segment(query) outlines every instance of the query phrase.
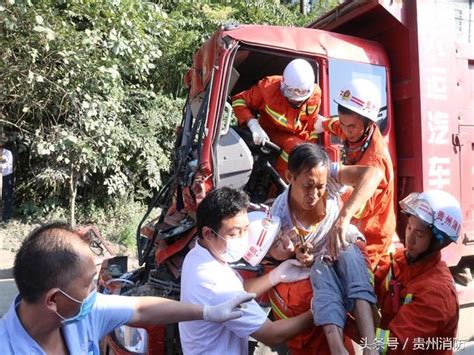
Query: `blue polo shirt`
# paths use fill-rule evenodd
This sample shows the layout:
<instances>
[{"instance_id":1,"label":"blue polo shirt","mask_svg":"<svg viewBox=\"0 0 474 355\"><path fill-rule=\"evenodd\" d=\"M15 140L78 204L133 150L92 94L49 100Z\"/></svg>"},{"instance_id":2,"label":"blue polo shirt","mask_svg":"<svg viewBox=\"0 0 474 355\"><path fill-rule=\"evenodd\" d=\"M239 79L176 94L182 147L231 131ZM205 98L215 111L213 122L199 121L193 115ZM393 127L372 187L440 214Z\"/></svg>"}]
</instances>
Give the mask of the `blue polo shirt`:
<instances>
[{"instance_id":1,"label":"blue polo shirt","mask_svg":"<svg viewBox=\"0 0 474 355\"><path fill-rule=\"evenodd\" d=\"M109 295L97 294L96 301L90 314L82 320L75 323L63 326L63 334L70 354L100 354L99 349L99 341L106 335L114 329L130 321L133 315L133 302L129 297L114 295ZM10 307L8 311L0 321L0 354L46 354L39 345L26 331L18 318L16 310L21 300L20 296L17 296Z\"/></svg>"}]
</instances>

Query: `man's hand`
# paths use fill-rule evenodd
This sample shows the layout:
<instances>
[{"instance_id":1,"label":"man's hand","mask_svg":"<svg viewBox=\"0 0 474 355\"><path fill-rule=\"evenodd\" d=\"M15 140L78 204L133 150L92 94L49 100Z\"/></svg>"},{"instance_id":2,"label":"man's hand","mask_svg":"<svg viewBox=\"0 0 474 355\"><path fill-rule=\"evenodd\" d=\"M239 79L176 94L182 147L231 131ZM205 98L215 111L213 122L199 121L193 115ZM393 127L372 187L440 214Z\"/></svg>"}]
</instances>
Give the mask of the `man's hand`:
<instances>
[{"instance_id":1,"label":"man's hand","mask_svg":"<svg viewBox=\"0 0 474 355\"><path fill-rule=\"evenodd\" d=\"M254 144L259 145L263 145L265 141L269 141L269 138L265 131L262 129L257 119L253 118L247 122L247 125L250 130L251 131Z\"/></svg>"},{"instance_id":2,"label":"man's hand","mask_svg":"<svg viewBox=\"0 0 474 355\"><path fill-rule=\"evenodd\" d=\"M303 266L307 267L311 267L314 261L314 255L310 254L313 248L313 244L306 242L304 242L304 244L299 243L296 247L296 258Z\"/></svg>"},{"instance_id":3,"label":"man's hand","mask_svg":"<svg viewBox=\"0 0 474 355\"><path fill-rule=\"evenodd\" d=\"M252 293L244 293L231 300L218 304L214 306L210 306L206 305L203 309L203 320L211 322L221 323L229 320L236 319L242 317L243 313L242 311L238 309L241 304L250 301L256 297L256 294Z\"/></svg>"},{"instance_id":4,"label":"man's hand","mask_svg":"<svg viewBox=\"0 0 474 355\"><path fill-rule=\"evenodd\" d=\"M335 222L332 228L328 234L327 246L328 250L329 256L336 260L339 255L340 249L345 250L348 245L345 239L346 235L346 231L350 222L350 218L342 217L344 216L339 216Z\"/></svg>"},{"instance_id":5,"label":"man's hand","mask_svg":"<svg viewBox=\"0 0 474 355\"><path fill-rule=\"evenodd\" d=\"M303 280L309 277L310 272L310 268L305 268L298 260L290 259L285 261L275 268L269 274L270 283L274 286L279 283L290 283L298 281Z\"/></svg>"}]
</instances>

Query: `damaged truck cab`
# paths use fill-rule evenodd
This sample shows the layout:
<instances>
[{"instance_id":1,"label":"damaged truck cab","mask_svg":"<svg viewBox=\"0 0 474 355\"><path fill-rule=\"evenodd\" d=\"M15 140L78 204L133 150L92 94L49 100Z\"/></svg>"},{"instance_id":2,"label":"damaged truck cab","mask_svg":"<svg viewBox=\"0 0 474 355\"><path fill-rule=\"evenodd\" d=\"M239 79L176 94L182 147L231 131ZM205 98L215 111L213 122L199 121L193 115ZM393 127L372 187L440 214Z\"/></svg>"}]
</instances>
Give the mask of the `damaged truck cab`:
<instances>
[{"instance_id":1,"label":"damaged truck cab","mask_svg":"<svg viewBox=\"0 0 474 355\"><path fill-rule=\"evenodd\" d=\"M231 106L231 97L269 75L281 75L286 65L295 58L304 58L312 65L318 83L322 90L321 115L328 117L338 115L334 100L343 84L354 78L366 78L376 84L383 96L378 124L387 143L394 167L397 201L414 191L436 188L447 190L461 201L464 217L460 241L443 250L443 257L454 272L471 270L474 252L473 197L474 97L474 53L472 44L456 40L456 9L451 2L413 1L376 1L346 2L305 28L258 25L230 25L222 27L195 53L192 66L184 78L189 91L177 137L174 155L174 174L152 202L143 223L154 207L161 207L160 217L138 228L137 243L141 268L130 272L121 264L121 273L110 276L110 269L117 270L118 260L110 259L101 276L101 289L106 292L134 295L144 294L178 298L181 265L195 234L195 213L198 204L209 190L223 186L231 186L245 189L257 206L285 185L275 174L270 163L280 151L273 145L262 148L254 145L246 130L238 127ZM139 353L160 354L181 352L176 326L137 328L123 326L107 337L104 343L106 354ZM333 160L339 160L339 140L324 132L318 138ZM458 286L460 302L470 312L468 305L474 302L474 286L466 282ZM235 265L241 273L258 273L262 270L244 265ZM460 338L468 339L468 330L460 328Z\"/></svg>"}]
</instances>

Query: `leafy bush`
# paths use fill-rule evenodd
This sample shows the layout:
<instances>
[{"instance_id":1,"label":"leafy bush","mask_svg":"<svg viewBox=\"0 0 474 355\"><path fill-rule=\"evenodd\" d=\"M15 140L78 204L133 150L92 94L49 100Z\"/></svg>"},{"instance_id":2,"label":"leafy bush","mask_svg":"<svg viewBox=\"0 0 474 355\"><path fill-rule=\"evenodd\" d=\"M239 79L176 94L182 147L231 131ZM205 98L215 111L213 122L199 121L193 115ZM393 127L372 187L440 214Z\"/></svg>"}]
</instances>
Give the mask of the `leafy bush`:
<instances>
[{"instance_id":1,"label":"leafy bush","mask_svg":"<svg viewBox=\"0 0 474 355\"><path fill-rule=\"evenodd\" d=\"M77 217L80 224L91 220L105 228L104 235L117 235L117 240L129 245L135 210L150 197L151 191L159 188L169 172L176 126L180 119L185 93L182 77L191 65L194 52L220 25L229 22L289 25L306 23L313 19L299 15L295 7L290 8L270 0L187 1L169 0L67 0L1 0L0 5L0 44L2 51L0 62L0 120L14 140L17 211L29 221L43 220L49 218L68 218L73 224ZM325 7L337 1L322 1ZM133 206L133 213L122 213Z\"/></svg>"},{"instance_id":2,"label":"leafy bush","mask_svg":"<svg viewBox=\"0 0 474 355\"><path fill-rule=\"evenodd\" d=\"M69 204L70 220L74 223L76 200L95 199L98 204L108 196L126 196L136 189L147 190L161 185L161 172L170 166L166 153L173 135L161 136L156 124L165 123L170 130L176 123L180 112L179 103L156 95L150 73L156 66L156 61L161 55L160 44L168 32L162 28L167 15L156 4L132 0L111 1L93 0L74 0L66 2L43 0L32 5L29 1L9 2L2 7L3 14L0 29L4 35L0 41L4 52L0 77L2 92L1 116L9 119L30 141L28 154L21 155L19 164L28 164L32 169L26 169L19 190L25 199L32 199L37 204L47 198L56 197ZM166 112L166 118L156 118L153 114Z\"/></svg>"}]
</instances>

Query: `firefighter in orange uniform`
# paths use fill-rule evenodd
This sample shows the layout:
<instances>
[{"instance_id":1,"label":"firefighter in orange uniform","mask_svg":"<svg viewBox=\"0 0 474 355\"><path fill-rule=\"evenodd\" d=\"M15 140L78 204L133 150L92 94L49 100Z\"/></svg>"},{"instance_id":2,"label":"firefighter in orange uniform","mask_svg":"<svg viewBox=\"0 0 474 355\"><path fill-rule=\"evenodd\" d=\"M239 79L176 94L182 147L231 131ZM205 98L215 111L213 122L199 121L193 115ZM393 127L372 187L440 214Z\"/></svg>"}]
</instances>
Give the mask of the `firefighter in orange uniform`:
<instances>
[{"instance_id":1,"label":"firefighter in orange uniform","mask_svg":"<svg viewBox=\"0 0 474 355\"><path fill-rule=\"evenodd\" d=\"M270 140L281 147L283 151L276 161L276 169L284 179L287 164L288 154L295 145L305 142L316 142L317 138L314 128L321 102L321 90L318 84L315 84L315 76L312 66L305 60L300 58L292 61L286 66L282 76L270 76L262 79L249 89L234 96L232 100L233 109L240 125L247 125L252 133L254 143L258 145L264 144L265 140Z\"/></svg>"},{"instance_id":2,"label":"firefighter in orange uniform","mask_svg":"<svg viewBox=\"0 0 474 355\"><path fill-rule=\"evenodd\" d=\"M343 139L342 163L346 165L364 165L379 168L379 184L376 191L363 208L354 215L352 221L364 235L367 241L367 249L373 269L382 256L387 252L396 228L394 205L394 178L393 167L386 143L376 123L381 103L380 93L377 87L371 82L365 79L355 79L343 87L335 101L338 105L338 111L339 117L328 120L318 120L315 127L317 133L327 131ZM340 244L344 244L344 234L350 220L341 214L335 224L335 231L328 243L329 252L333 256L337 256ZM344 195L343 200L348 199Z\"/></svg>"},{"instance_id":3,"label":"firefighter in orange uniform","mask_svg":"<svg viewBox=\"0 0 474 355\"><path fill-rule=\"evenodd\" d=\"M413 193L400 202L402 212L409 215L406 231L405 249L397 251L393 257L384 257L375 273L375 284L382 315L381 325L377 331L375 347L379 348L379 353L402 354L453 354L454 342L459 314L459 305L453 279L445 262L441 260L441 249L447 246L458 239L462 222L462 212L458 201L448 193L437 189L420 193Z\"/></svg>"}]
</instances>

